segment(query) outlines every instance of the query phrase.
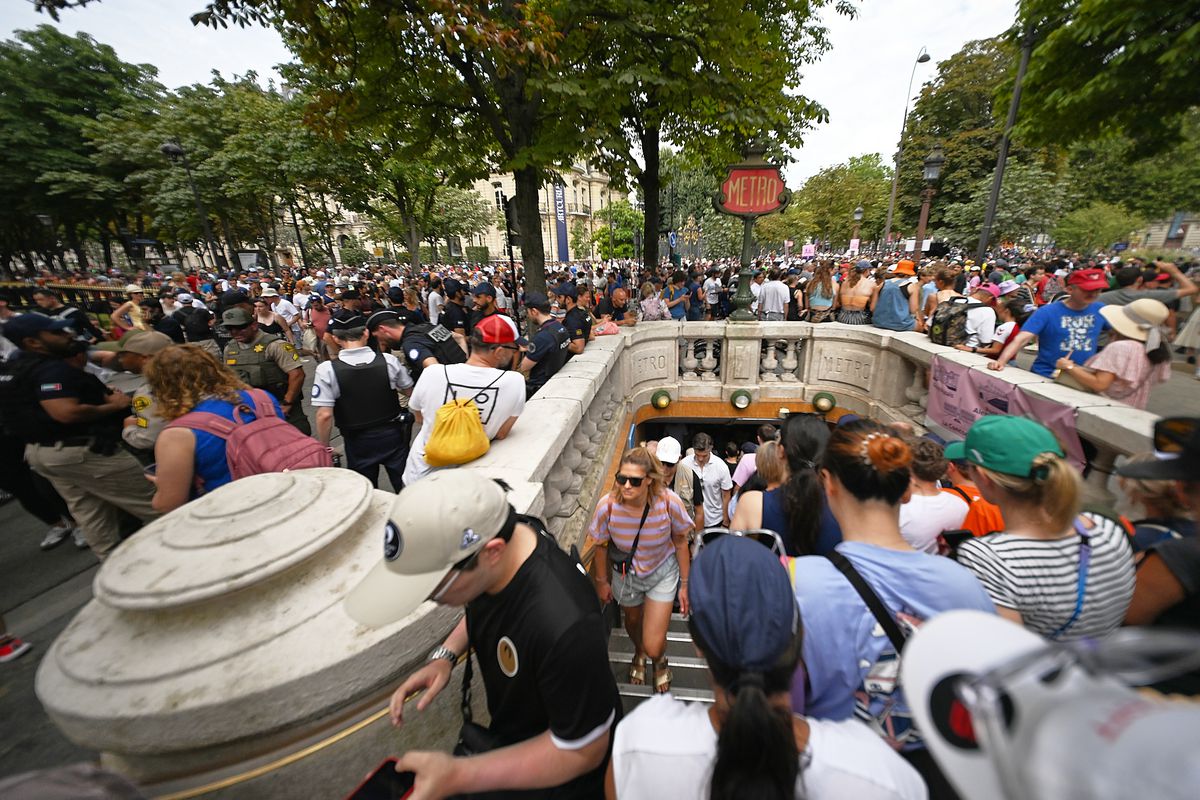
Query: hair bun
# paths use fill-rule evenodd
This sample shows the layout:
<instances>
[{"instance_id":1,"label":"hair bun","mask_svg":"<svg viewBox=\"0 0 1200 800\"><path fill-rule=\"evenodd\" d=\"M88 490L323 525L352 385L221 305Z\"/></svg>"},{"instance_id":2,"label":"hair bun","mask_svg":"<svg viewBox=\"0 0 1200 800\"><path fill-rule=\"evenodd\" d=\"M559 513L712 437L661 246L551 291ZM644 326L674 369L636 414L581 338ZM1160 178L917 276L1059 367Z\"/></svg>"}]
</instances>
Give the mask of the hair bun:
<instances>
[{"instance_id":1,"label":"hair bun","mask_svg":"<svg viewBox=\"0 0 1200 800\"><path fill-rule=\"evenodd\" d=\"M866 444L866 454L871 464L878 472L886 474L902 468L908 467L912 461L912 451L908 444L898 437L886 434L879 434L870 436Z\"/></svg>"}]
</instances>

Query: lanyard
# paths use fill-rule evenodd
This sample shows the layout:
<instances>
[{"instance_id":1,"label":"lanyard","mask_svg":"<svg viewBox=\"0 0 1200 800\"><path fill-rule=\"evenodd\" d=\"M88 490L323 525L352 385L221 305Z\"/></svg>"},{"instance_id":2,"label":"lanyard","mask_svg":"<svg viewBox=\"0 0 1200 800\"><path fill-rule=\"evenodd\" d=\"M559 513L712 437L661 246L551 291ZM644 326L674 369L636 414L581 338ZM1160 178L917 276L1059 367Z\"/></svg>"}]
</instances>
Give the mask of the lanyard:
<instances>
[{"instance_id":1,"label":"lanyard","mask_svg":"<svg viewBox=\"0 0 1200 800\"><path fill-rule=\"evenodd\" d=\"M1071 617L1061 626L1048 637L1052 640L1056 640L1070 629L1080 616L1083 608L1087 578L1089 570L1092 547L1091 546L1091 534L1085 529L1080 520L1076 519L1074 526L1080 538L1079 567L1076 603Z\"/></svg>"}]
</instances>

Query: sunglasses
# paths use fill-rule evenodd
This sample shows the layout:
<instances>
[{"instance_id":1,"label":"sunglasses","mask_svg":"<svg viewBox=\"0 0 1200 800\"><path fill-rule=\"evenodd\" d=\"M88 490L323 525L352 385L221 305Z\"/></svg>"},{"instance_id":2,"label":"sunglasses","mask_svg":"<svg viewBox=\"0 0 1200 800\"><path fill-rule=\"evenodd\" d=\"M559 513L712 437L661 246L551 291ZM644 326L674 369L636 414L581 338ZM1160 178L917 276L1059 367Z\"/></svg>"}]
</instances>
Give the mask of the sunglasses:
<instances>
[{"instance_id":1,"label":"sunglasses","mask_svg":"<svg viewBox=\"0 0 1200 800\"><path fill-rule=\"evenodd\" d=\"M461 574L469 569L471 565L479 556L483 549L481 546L477 551L464 559L454 564L434 590L429 594L428 599L434 602L438 602L453 585Z\"/></svg>"},{"instance_id":2,"label":"sunglasses","mask_svg":"<svg viewBox=\"0 0 1200 800\"><path fill-rule=\"evenodd\" d=\"M1164 418L1154 425L1153 446L1158 453L1170 456L1182 454L1197 438L1200 419L1185 417Z\"/></svg>"},{"instance_id":3,"label":"sunglasses","mask_svg":"<svg viewBox=\"0 0 1200 800\"><path fill-rule=\"evenodd\" d=\"M718 527L704 528L698 540L698 550L711 543L722 536L732 536L751 539L769 548L777 555L782 558L786 555L784 544L778 533L768 529L734 530Z\"/></svg>"},{"instance_id":4,"label":"sunglasses","mask_svg":"<svg viewBox=\"0 0 1200 800\"><path fill-rule=\"evenodd\" d=\"M630 476L618 473L615 477L615 481L620 485L625 485L627 484L633 487L640 487L645 479L644 477L640 477Z\"/></svg>"}]
</instances>

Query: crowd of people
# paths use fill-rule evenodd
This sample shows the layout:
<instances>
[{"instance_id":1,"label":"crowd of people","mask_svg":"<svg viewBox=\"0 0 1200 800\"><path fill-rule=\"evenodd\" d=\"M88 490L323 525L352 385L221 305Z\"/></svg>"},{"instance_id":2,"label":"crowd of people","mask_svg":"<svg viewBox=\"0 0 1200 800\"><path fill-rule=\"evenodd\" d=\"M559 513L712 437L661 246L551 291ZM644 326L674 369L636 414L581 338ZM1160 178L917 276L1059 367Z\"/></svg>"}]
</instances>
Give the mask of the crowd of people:
<instances>
[{"instance_id":1,"label":"crowd of people","mask_svg":"<svg viewBox=\"0 0 1200 800\"><path fill-rule=\"evenodd\" d=\"M870 419L801 414L758 428L751 442L719 441L704 431L645 442L623 454L586 530L594 545L590 570L560 549L537 519L515 514L503 484L447 467L472 459L438 425L464 410L486 443L506 437L531 398L594 338L660 320L720 319L730 313L737 276L731 263L645 271L629 264L571 267L549 276L550 293L532 292L504 268L456 267L418 275L396 267L138 276L104 312L67 306L56 289L39 286L27 311L10 296L0 302L3 487L48 526L44 550L71 538L103 559L139 526L245 474L249 448L237 432L258 424L301 467L331 459L335 426L342 438L345 464L378 485L381 469L398 495L389 520L405 541L385 540L385 561L347 598L347 611L359 624L376 627L401 619L426 599L467 608L464 620L392 697L392 722L402 724L406 699L421 689L420 710L434 700L469 647L475 651L491 715L489 727L465 728L458 755L408 752L399 763L431 797L508 790L526 797L955 797L961 794L932 757L898 677L906 643L932 617L963 609L999 615L1052 642L1106 637L1124 625L1197 624L1200 422L1190 418L1163 419L1154 433L1156 451L1121 466L1122 488L1146 515L1134 522L1083 505L1081 476L1054 435L1037 421L997 414L977 421L963 442L946 443ZM914 261L899 257L878 262L771 261L753 272L751 312L764 321L836 322L927 333L935 343L989 356L1001 370L1036 338L1035 372L1145 408L1151 386L1166 379L1173 348L1200 345L1200 326L1179 304L1198 292L1185 270L1168 263ZM709 671L716 703L698 707L673 698L667 631L674 611L684 615ZM626 717L607 658L604 604L616 604L635 651L624 678L656 695ZM0 622L0 662L29 649ZM1174 679L1170 690L1196 694L1200 674Z\"/></svg>"}]
</instances>

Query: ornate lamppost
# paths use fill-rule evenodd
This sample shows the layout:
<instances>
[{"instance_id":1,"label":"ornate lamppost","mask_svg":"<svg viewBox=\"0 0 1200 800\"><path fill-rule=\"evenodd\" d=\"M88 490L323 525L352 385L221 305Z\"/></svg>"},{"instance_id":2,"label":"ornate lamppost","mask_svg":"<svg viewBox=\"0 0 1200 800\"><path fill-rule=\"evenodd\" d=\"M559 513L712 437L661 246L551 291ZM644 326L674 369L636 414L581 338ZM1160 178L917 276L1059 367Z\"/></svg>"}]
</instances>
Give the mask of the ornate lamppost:
<instances>
[{"instance_id":1,"label":"ornate lamppost","mask_svg":"<svg viewBox=\"0 0 1200 800\"><path fill-rule=\"evenodd\" d=\"M900 135L900 139L894 161L893 178L888 210L886 218L884 237L884 246L886 250L890 238L898 187L898 178L901 158L903 151L903 141L907 121L908 105L911 100L911 88L917 65L929 62L931 60L926 48L922 47L915 61L906 93L906 102Z\"/></svg>"},{"instance_id":2,"label":"ornate lamppost","mask_svg":"<svg viewBox=\"0 0 1200 800\"><path fill-rule=\"evenodd\" d=\"M700 233L694 215L689 215L682 232L683 240L688 247L688 251L690 258L695 259L698 257L698 250L697 246Z\"/></svg>"},{"instance_id":3,"label":"ornate lamppost","mask_svg":"<svg viewBox=\"0 0 1200 800\"><path fill-rule=\"evenodd\" d=\"M914 261L919 261L923 249L923 245L929 214L932 199L935 193L935 185L939 178L945 159L941 145L936 143L931 151L924 160L924 180L926 185L922 192L922 202L914 248Z\"/></svg>"},{"instance_id":4,"label":"ornate lamppost","mask_svg":"<svg viewBox=\"0 0 1200 800\"><path fill-rule=\"evenodd\" d=\"M860 205L855 208L853 213L854 225L851 241L852 248L856 253L862 248L858 244L860 236L860 227L865 214L863 207Z\"/></svg>"},{"instance_id":5,"label":"ornate lamppost","mask_svg":"<svg viewBox=\"0 0 1200 800\"><path fill-rule=\"evenodd\" d=\"M723 214L740 217L743 221L743 241L737 291L734 298L736 309L728 318L732 321L755 321L756 317L749 311L754 298L749 287L752 277L751 262L753 254L753 224L758 217L782 211L790 201L792 194L786 187L781 174L781 167L767 162L764 158L766 146L751 142L743 151L743 161L729 167L728 174L719 191L714 193L712 199L715 210Z\"/></svg>"}]
</instances>

